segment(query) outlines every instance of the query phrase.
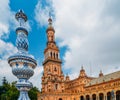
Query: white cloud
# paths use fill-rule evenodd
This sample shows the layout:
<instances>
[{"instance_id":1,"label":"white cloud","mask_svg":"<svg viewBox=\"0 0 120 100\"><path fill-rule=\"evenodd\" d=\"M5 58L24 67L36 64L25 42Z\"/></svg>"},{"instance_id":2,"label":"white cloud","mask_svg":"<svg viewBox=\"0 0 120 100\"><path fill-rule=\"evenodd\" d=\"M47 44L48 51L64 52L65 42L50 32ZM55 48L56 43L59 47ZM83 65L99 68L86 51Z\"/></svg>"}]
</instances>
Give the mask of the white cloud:
<instances>
[{"instance_id":1,"label":"white cloud","mask_svg":"<svg viewBox=\"0 0 120 100\"><path fill-rule=\"evenodd\" d=\"M11 11L9 5L9 0L0 0L0 13L1 11L0 18L0 38L8 38L9 32L10 27L11 29L12 29L14 25L12 24L15 22L14 17L14 12ZM10 26L11 24L11 27Z\"/></svg>"},{"instance_id":2,"label":"white cloud","mask_svg":"<svg viewBox=\"0 0 120 100\"><path fill-rule=\"evenodd\" d=\"M9 4L10 4L10 0L0 0L0 13L1 11L0 18L0 39L3 38L1 39L6 38L8 38L10 31L11 30L15 30L15 28L19 26L19 23L16 21L15 16L15 12L11 11ZM26 24L26 28L29 30L31 30L31 28L29 22L30 24L29 20Z\"/></svg>"},{"instance_id":3,"label":"white cloud","mask_svg":"<svg viewBox=\"0 0 120 100\"><path fill-rule=\"evenodd\" d=\"M35 12L35 18L40 26L45 26L47 23L47 21L49 14L50 9L49 6L43 7L41 1L38 1L38 4L36 5Z\"/></svg>"},{"instance_id":4,"label":"white cloud","mask_svg":"<svg viewBox=\"0 0 120 100\"><path fill-rule=\"evenodd\" d=\"M3 76L4 77L5 76L9 81L10 82L16 79L12 74L11 71L11 69L7 62L7 58L11 55L17 52L17 50L12 43L6 42L3 40L1 39L5 39L8 38L10 32L10 28L12 28L12 24L10 23L14 22L13 18L14 16L12 15L14 15L12 11L10 9L9 4L9 0L0 0L0 14L1 12L0 17L0 69L1 67L0 74L0 84Z\"/></svg>"},{"instance_id":5,"label":"white cloud","mask_svg":"<svg viewBox=\"0 0 120 100\"><path fill-rule=\"evenodd\" d=\"M53 5L55 6L56 14L56 20L56 34L57 38L59 38L64 41L63 42L62 44L66 45L69 47L69 51L66 52L64 58L65 62L64 67L73 69L74 72L78 70L79 70L81 65L85 65L85 70L86 68L87 73L90 73L90 68L87 68L91 65L88 63L92 63L91 67L93 71L92 71L95 75L100 71L98 70L103 69L105 74L109 69L114 69L116 65L117 66L120 66L119 60L120 58L119 52L120 48L119 44L117 44L117 42L119 43L120 42L118 37L120 37L119 31L120 23L119 25L120 20L118 19L116 22L116 16L112 16L107 14L109 10L110 9L106 9L110 7L107 6L114 6L112 5L112 1L107 2L99 0L85 1L87 0L79 0L68 2L70 1L66 0L64 3L62 2L53 0L53 3L59 3L59 7L57 5ZM67 4L66 8L63 4ZM108 72L112 72L114 70L112 70ZM62 8L62 9L59 10L59 8ZM116 10L114 7L114 11Z\"/></svg>"},{"instance_id":6,"label":"white cloud","mask_svg":"<svg viewBox=\"0 0 120 100\"><path fill-rule=\"evenodd\" d=\"M5 24L0 23L0 37L1 37L5 34L3 33L8 33L8 29L7 26L3 25Z\"/></svg>"},{"instance_id":7,"label":"white cloud","mask_svg":"<svg viewBox=\"0 0 120 100\"><path fill-rule=\"evenodd\" d=\"M30 78L30 80L33 84L33 86L36 86L40 91L41 89L41 80L43 69L43 67L41 66L37 66L34 71L34 73L33 77Z\"/></svg>"},{"instance_id":8,"label":"white cloud","mask_svg":"<svg viewBox=\"0 0 120 100\"><path fill-rule=\"evenodd\" d=\"M61 40L59 44L59 46L67 46L68 48L63 58L65 62L64 64L64 68L67 69L71 69L72 73L74 73L79 70L80 70L82 64L85 68L87 73L90 75L91 72L93 76L99 75L98 74L101 69L102 69L104 73L109 73L113 71L116 71L120 69L120 61L119 63L120 56L120 52L119 54L120 48L119 44L120 42L120 33L119 35L120 21L119 17L120 5L119 7L120 1L118 0L108 0L110 1L102 0L90 0L92 1L84 0L70 0L72 1L66 0L63 1L59 0L51 0L50 4L54 11L56 20L55 23L56 37ZM40 11L36 13L36 18L38 22L41 26L40 19L42 23L42 21L42 18L38 16L44 16L45 11L44 10L40 5L39 7ZM47 17L43 20L48 19ZM43 23L44 24L46 25L46 23Z\"/></svg>"},{"instance_id":9,"label":"white cloud","mask_svg":"<svg viewBox=\"0 0 120 100\"><path fill-rule=\"evenodd\" d=\"M7 58L12 55L16 53L17 51L16 47L14 47L11 43L7 43L2 40L0 40L0 69L1 67L0 74L0 86L2 82L2 78L5 77L7 77L5 78L9 81L7 82L11 82L17 80L17 78L12 74L12 70L7 61Z\"/></svg>"},{"instance_id":10,"label":"white cloud","mask_svg":"<svg viewBox=\"0 0 120 100\"><path fill-rule=\"evenodd\" d=\"M0 60L0 69L1 67L0 76L0 84L1 86L3 77L6 77L7 81L10 82L16 81L17 79L12 73L11 67L9 66L7 60Z\"/></svg>"},{"instance_id":11,"label":"white cloud","mask_svg":"<svg viewBox=\"0 0 120 100\"><path fill-rule=\"evenodd\" d=\"M0 40L0 57L2 57L2 59L6 59L10 56L16 53L17 51L16 47L13 46L13 44L5 42L2 40Z\"/></svg>"}]
</instances>

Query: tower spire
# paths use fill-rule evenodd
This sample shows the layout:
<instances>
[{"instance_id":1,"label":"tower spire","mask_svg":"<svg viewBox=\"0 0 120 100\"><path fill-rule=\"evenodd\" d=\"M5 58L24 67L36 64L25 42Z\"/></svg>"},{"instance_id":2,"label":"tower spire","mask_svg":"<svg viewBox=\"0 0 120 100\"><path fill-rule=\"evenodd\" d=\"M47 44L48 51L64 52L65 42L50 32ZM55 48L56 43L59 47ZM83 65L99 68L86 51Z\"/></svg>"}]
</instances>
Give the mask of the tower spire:
<instances>
[{"instance_id":1,"label":"tower spire","mask_svg":"<svg viewBox=\"0 0 120 100\"><path fill-rule=\"evenodd\" d=\"M49 31L53 31L55 34L55 31L52 25L52 17L51 12L49 12L49 16L48 23L48 27L46 31L48 32Z\"/></svg>"},{"instance_id":2,"label":"tower spire","mask_svg":"<svg viewBox=\"0 0 120 100\"><path fill-rule=\"evenodd\" d=\"M82 64L79 77L85 77L86 75L85 71Z\"/></svg>"},{"instance_id":3,"label":"tower spire","mask_svg":"<svg viewBox=\"0 0 120 100\"><path fill-rule=\"evenodd\" d=\"M99 77L103 76L103 74L102 70L100 70Z\"/></svg>"},{"instance_id":4,"label":"tower spire","mask_svg":"<svg viewBox=\"0 0 120 100\"><path fill-rule=\"evenodd\" d=\"M52 16L50 11L49 14L49 20L48 18L49 25L52 25L52 17L51 19Z\"/></svg>"}]
</instances>

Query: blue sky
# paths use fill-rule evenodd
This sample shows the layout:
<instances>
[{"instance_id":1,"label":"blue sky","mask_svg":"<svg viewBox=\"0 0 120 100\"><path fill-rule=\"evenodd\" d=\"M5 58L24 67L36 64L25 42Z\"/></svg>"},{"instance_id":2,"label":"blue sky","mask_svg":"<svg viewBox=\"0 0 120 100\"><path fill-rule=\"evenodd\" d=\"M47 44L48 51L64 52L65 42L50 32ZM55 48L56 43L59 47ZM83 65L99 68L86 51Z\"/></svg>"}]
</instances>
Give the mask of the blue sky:
<instances>
[{"instance_id":1,"label":"blue sky","mask_svg":"<svg viewBox=\"0 0 120 100\"><path fill-rule=\"evenodd\" d=\"M38 61L39 65L42 65L42 62L44 58L42 57L44 56L43 53L46 46L46 40L47 42L46 33L47 23L46 23L45 27L43 24L43 26L39 26L37 21L35 19L35 8L38 2L38 0L32 1L29 2L29 4L28 6L28 2L23 0L18 1L20 0L16 1L12 1L10 2L10 6L12 11L16 12L20 9L23 9L25 14L28 16L29 25L30 25L29 35L28 40L29 38L29 52L35 56L35 57ZM15 38L16 40L15 30L11 30L9 37L7 41L9 41L13 43L15 46ZM45 2L41 1L43 10L45 8L43 7L49 6L45 1L43 1ZM62 54L63 56L66 48L67 47L60 48L61 50L61 55L60 55L62 58ZM47 9L50 11L52 11L52 9ZM49 15L49 12L45 12L48 13ZM47 20L45 21L47 22ZM17 6L14 6L15 5ZM49 19L49 16L48 17Z\"/></svg>"},{"instance_id":2,"label":"blue sky","mask_svg":"<svg viewBox=\"0 0 120 100\"><path fill-rule=\"evenodd\" d=\"M62 67L64 74L68 73L72 79L79 76L79 71L82 65L86 71L87 75L91 75L97 77L101 69L105 75L106 74L116 71L120 70L120 44L119 46L120 40L120 30L119 32L120 26L120 0L90 0L92 1L86 0L70 0L72 1L66 0L63 1L59 0L28 0L30 1L22 0L0 0L0 38L0 66L2 70L0 70L0 81L4 75L9 81L13 81L18 80L12 74L11 69L7 62L7 58L11 55L17 52L15 45L16 37L15 30L17 26L17 23L14 17L15 13L20 9L23 9L28 18L27 27L29 31L28 41L29 39L29 53L33 55L39 64L35 70L35 73L31 80L35 86L37 86L40 90L41 84L41 76L43 71L42 64L44 57L43 53L46 46L46 30L48 22L47 22L49 15L49 11L51 11L53 20L53 25L56 31L55 35L57 44L60 48L60 55L63 62Z\"/></svg>"},{"instance_id":3,"label":"blue sky","mask_svg":"<svg viewBox=\"0 0 120 100\"><path fill-rule=\"evenodd\" d=\"M29 32L29 38L28 36L29 42L29 52L35 56L35 58L39 60L41 62L39 63L40 65L42 61L40 60L43 60L43 53L46 43L46 35L45 31L46 27L39 27L37 22L35 20L35 12L34 14L35 7L37 4L37 0L31 1L30 1L28 5L28 1L20 0L16 0L18 1L11 1L10 3L11 11L12 9L15 13L16 12L20 9L23 9L25 13L28 17L29 24L31 28ZM12 43L15 43L15 38L16 38L15 32L13 29L12 33L14 34L10 34L10 39L9 37L10 41L13 37L14 39L13 41L12 39ZM17 6L14 6L15 5Z\"/></svg>"}]
</instances>

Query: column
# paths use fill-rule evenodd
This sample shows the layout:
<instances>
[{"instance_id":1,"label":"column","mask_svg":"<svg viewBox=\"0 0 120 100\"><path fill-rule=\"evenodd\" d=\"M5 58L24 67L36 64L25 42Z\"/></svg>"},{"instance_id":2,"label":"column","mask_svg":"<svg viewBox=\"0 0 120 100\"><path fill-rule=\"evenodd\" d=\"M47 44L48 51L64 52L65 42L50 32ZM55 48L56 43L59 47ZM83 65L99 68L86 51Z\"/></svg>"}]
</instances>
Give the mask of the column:
<instances>
[{"instance_id":1,"label":"column","mask_svg":"<svg viewBox=\"0 0 120 100\"><path fill-rule=\"evenodd\" d=\"M84 96L84 100L87 100L86 95Z\"/></svg>"},{"instance_id":2,"label":"column","mask_svg":"<svg viewBox=\"0 0 120 100\"><path fill-rule=\"evenodd\" d=\"M97 93L96 96L96 100L99 100L99 97Z\"/></svg>"},{"instance_id":3,"label":"column","mask_svg":"<svg viewBox=\"0 0 120 100\"><path fill-rule=\"evenodd\" d=\"M48 52L49 54L48 58L49 56L50 58L50 51Z\"/></svg>"},{"instance_id":4,"label":"column","mask_svg":"<svg viewBox=\"0 0 120 100\"><path fill-rule=\"evenodd\" d=\"M58 58L60 58L60 54L58 52Z\"/></svg>"},{"instance_id":5,"label":"column","mask_svg":"<svg viewBox=\"0 0 120 100\"><path fill-rule=\"evenodd\" d=\"M90 100L92 100L92 95L90 95L89 94Z\"/></svg>"},{"instance_id":6,"label":"column","mask_svg":"<svg viewBox=\"0 0 120 100\"><path fill-rule=\"evenodd\" d=\"M114 95L114 100L116 100L116 91Z\"/></svg>"},{"instance_id":7,"label":"column","mask_svg":"<svg viewBox=\"0 0 120 100\"><path fill-rule=\"evenodd\" d=\"M104 94L104 100L107 100L107 96L108 95Z\"/></svg>"}]
</instances>

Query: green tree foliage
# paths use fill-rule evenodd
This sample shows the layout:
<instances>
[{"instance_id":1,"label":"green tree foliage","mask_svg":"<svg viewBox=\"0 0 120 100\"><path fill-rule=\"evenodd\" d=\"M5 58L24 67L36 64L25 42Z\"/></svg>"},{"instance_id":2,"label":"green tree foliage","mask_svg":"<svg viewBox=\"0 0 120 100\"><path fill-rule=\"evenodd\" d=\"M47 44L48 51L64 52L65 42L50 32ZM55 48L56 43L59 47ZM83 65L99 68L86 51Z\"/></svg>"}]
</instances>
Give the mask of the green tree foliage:
<instances>
[{"instance_id":1,"label":"green tree foliage","mask_svg":"<svg viewBox=\"0 0 120 100\"><path fill-rule=\"evenodd\" d=\"M4 86L1 86L0 90L1 88L0 92L1 90L0 98L1 96L0 100L17 100L18 96L19 96L19 92L16 88L15 86L15 82L13 82L12 84L6 83L2 85Z\"/></svg>"},{"instance_id":2,"label":"green tree foliage","mask_svg":"<svg viewBox=\"0 0 120 100\"><path fill-rule=\"evenodd\" d=\"M0 85L0 100L17 100L19 96L19 92L15 86L16 82L11 82L13 83L9 84L6 79L5 85L4 83L1 87ZM37 100L37 93L39 92L37 88L35 87L33 87L28 93L31 100Z\"/></svg>"},{"instance_id":3,"label":"green tree foliage","mask_svg":"<svg viewBox=\"0 0 120 100\"><path fill-rule=\"evenodd\" d=\"M7 82L6 77L3 77L2 84L4 84L2 85L7 84Z\"/></svg>"},{"instance_id":4,"label":"green tree foliage","mask_svg":"<svg viewBox=\"0 0 120 100\"><path fill-rule=\"evenodd\" d=\"M28 93L29 96L31 100L37 100L37 93L39 92L37 88L35 87L33 87Z\"/></svg>"}]
</instances>

